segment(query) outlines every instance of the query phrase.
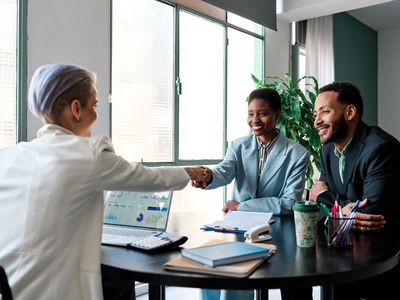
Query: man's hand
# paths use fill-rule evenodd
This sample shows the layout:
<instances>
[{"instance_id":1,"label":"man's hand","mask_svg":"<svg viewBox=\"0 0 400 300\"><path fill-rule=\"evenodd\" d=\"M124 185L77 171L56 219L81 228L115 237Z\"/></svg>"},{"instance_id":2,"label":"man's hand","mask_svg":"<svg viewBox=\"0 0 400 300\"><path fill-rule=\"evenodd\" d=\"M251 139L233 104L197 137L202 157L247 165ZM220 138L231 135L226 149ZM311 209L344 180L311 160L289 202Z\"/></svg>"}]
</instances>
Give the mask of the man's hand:
<instances>
[{"instance_id":1,"label":"man's hand","mask_svg":"<svg viewBox=\"0 0 400 300\"><path fill-rule=\"evenodd\" d=\"M314 177L313 182L314 183L310 190L310 194L309 197L311 201L316 202L317 200L317 196L323 191L328 189L326 183L315 178Z\"/></svg>"},{"instance_id":2,"label":"man's hand","mask_svg":"<svg viewBox=\"0 0 400 300\"><path fill-rule=\"evenodd\" d=\"M223 210L226 214L229 211L237 211L238 205L239 207L239 202L235 201L227 201L224 206Z\"/></svg>"},{"instance_id":3,"label":"man's hand","mask_svg":"<svg viewBox=\"0 0 400 300\"><path fill-rule=\"evenodd\" d=\"M362 213L357 212L355 216L355 218L352 224L352 228L357 230L364 231L377 231L381 230L384 226L386 222L383 215L379 215ZM353 207L356 206L354 202L347 204L342 210L345 215L348 215ZM360 202L358 207L360 208L366 205L368 201L368 199L367 198Z\"/></svg>"}]
</instances>

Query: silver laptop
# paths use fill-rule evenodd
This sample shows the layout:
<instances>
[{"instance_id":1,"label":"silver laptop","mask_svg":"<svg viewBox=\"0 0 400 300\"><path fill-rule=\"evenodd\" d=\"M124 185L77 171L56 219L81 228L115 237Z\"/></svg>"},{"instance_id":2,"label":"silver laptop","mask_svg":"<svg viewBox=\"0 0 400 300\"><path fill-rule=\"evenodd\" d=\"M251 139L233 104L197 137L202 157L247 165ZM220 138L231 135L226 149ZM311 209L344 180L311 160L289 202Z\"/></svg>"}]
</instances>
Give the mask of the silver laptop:
<instances>
[{"instance_id":1,"label":"silver laptop","mask_svg":"<svg viewBox=\"0 0 400 300\"><path fill-rule=\"evenodd\" d=\"M166 230L171 205L172 195L173 191L161 192L149 192L145 193L141 192L115 191L107 193L104 209L102 243L113 245L128 245L138 240L151 236L156 236Z\"/></svg>"}]
</instances>

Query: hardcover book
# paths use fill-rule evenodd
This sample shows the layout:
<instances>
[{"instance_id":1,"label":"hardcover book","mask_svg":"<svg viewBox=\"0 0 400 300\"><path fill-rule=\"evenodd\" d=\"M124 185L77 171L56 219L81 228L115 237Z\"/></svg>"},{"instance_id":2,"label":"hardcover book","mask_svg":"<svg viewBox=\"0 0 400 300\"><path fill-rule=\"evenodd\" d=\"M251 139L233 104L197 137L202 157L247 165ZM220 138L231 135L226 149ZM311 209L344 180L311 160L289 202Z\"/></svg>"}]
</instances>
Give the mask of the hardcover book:
<instances>
[{"instance_id":1,"label":"hardcover book","mask_svg":"<svg viewBox=\"0 0 400 300\"><path fill-rule=\"evenodd\" d=\"M188 249L183 249L181 252L182 256L184 257L205 265L209 267L214 267L224 265L237 263L261 258L263 259L267 258L270 254L269 249L262 247L242 242L226 242L224 243L209 245Z\"/></svg>"},{"instance_id":2,"label":"hardcover book","mask_svg":"<svg viewBox=\"0 0 400 300\"><path fill-rule=\"evenodd\" d=\"M261 258L246 261L238 263L214 267L213 268L186 258L181 255L169 261L163 265L163 269L174 271L179 271L199 273L209 274L243 278L248 276L260 265L274 253L276 249L275 245L269 244L257 244L257 247L261 247L268 250L268 256ZM206 245L226 244L226 241L216 240L212 240Z\"/></svg>"}]
</instances>

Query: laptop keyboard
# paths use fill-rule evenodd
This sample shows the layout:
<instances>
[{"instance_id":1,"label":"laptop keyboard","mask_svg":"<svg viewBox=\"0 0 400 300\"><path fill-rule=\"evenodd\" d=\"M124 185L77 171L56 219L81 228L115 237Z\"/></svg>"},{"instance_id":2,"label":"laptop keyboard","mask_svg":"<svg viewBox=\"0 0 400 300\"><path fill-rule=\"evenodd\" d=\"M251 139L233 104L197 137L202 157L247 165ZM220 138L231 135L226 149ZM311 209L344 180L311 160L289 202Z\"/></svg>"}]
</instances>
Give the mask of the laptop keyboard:
<instances>
[{"instance_id":1,"label":"laptop keyboard","mask_svg":"<svg viewBox=\"0 0 400 300\"><path fill-rule=\"evenodd\" d=\"M129 237L133 237L137 238L144 237L152 236L157 233L156 231L142 230L136 229L132 230L132 229L118 227L104 226L103 230L103 234L115 235Z\"/></svg>"},{"instance_id":2,"label":"laptop keyboard","mask_svg":"<svg viewBox=\"0 0 400 300\"><path fill-rule=\"evenodd\" d=\"M122 245L142 250L149 251L164 249L175 247L180 245L187 241L187 237L174 233L170 233L159 231L155 231L125 228L109 226L103 226L103 238L107 236L117 236L121 238L122 243L120 239L117 243L106 240L102 242L105 244L117 245L122 246Z\"/></svg>"},{"instance_id":3,"label":"laptop keyboard","mask_svg":"<svg viewBox=\"0 0 400 300\"><path fill-rule=\"evenodd\" d=\"M169 233L163 232L156 236L152 236L132 242L130 245L130 247L136 248L141 250L150 251L161 249L165 249L175 247L180 245L187 241L187 237L174 233Z\"/></svg>"}]
</instances>

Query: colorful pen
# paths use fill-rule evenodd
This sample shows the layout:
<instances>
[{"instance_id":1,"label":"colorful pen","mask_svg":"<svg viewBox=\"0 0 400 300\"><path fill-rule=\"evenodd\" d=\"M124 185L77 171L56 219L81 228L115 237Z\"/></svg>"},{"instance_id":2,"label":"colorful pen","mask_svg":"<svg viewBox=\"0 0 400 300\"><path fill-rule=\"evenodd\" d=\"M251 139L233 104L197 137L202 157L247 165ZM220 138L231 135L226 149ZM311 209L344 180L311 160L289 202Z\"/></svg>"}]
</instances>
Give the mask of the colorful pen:
<instances>
[{"instance_id":1,"label":"colorful pen","mask_svg":"<svg viewBox=\"0 0 400 300\"><path fill-rule=\"evenodd\" d=\"M351 210L351 212L355 212L358 208L359 204L359 200L357 199L354 206Z\"/></svg>"},{"instance_id":2,"label":"colorful pen","mask_svg":"<svg viewBox=\"0 0 400 300\"><path fill-rule=\"evenodd\" d=\"M327 206L323 203L322 202L318 204L320 205L320 206L326 215L331 216L331 213Z\"/></svg>"}]
</instances>

